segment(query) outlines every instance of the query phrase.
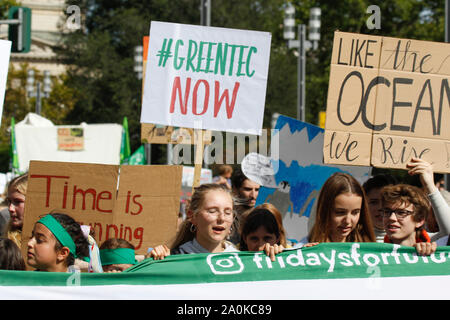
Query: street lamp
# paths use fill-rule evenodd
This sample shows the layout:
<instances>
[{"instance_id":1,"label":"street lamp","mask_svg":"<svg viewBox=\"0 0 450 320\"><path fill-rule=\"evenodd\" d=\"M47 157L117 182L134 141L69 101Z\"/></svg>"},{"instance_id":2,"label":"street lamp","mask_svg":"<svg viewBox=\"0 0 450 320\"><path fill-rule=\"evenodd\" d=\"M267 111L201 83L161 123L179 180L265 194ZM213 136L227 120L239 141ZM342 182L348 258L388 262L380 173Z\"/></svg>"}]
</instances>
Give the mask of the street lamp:
<instances>
[{"instance_id":1,"label":"street lamp","mask_svg":"<svg viewBox=\"0 0 450 320\"><path fill-rule=\"evenodd\" d=\"M38 80L36 83L36 91L34 91L35 74L33 69L29 69L27 73L27 82L26 89L28 97L36 97L35 109L35 113L40 115L42 110L42 103L41 98L49 98L51 90L51 85L50 72L47 70L44 71L43 88L41 92L41 84Z\"/></svg>"},{"instance_id":2,"label":"street lamp","mask_svg":"<svg viewBox=\"0 0 450 320\"><path fill-rule=\"evenodd\" d=\"M298 88L297 111L297 119L305 122L305 63L306 59L305 55L305 51L311 49L317 49L320 38L321 12L321 8L315 7L310 9L309 32L309 42L306 38L306 25L302 24L298 24L298 31L299 39L295 41L295 9L290 2L288 3L285 9L284 28L284 34L283 32L284 39L288 41L288 48L299 48L298 57L298 71L297 73L298 77L297 82Z\"/></svg>"},{"instance_id":3,"label":"street lamp","mask_svg":"<svg viewBox=\"0 0 450 320\"><path fill-rule=\"evenodd\" d=\"M143 46L141 45L135 47L135 51L134 60L135 64L134 65L134 70L137 74L138 79L141 80L143 75Z\"/></svg>"},{"instance_id":4,"label":"street lamp","mask_svg":"<svg viewBox=\"0 0 450 320\"><path fill-rule=\"evenodd\" d=\"M142 80L143 76L143 45L139 45L134 47L134 72L136 72L136 75L139 80ZM151 164L151 144L145 142L144 147L147 160L147 164ZM144 87L144 86L142 81L142 91Z\"/></svg>"}]
</instances>

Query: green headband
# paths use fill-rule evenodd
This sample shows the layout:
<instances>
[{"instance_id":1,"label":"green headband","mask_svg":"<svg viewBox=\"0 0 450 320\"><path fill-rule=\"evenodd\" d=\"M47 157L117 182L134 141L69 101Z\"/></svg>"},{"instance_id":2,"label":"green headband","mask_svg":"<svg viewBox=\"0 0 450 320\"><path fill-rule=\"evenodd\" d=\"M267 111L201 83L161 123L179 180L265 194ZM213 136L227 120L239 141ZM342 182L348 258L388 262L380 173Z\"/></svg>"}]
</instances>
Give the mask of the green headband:
<instances>
[{"instance_id":1,"label":"green headband","mask_svg":"<svg viewBox=\"0 0 450 320\"><path fill-rule=\"evenodd\" d=\"M100 249L100 258L102 266L104 265L121 264L136 264L137 262L135 259L135 251L130 248L118 248L114 249Z\"/></svg>"},{"instance_id":2,"label":"green headband","mask_svg":"<svg viewBox=\"0 0 450 320\"><path fill-rule=\"evenodd\" d=\"M49 214L40 219L37 223L40 223L47 227L53 234L61 244L63 247L67 247L72 254L75 258L77 257L76 252L76 246L72 238L69 234L55 218Z\"/></svg>"}]
</instances>

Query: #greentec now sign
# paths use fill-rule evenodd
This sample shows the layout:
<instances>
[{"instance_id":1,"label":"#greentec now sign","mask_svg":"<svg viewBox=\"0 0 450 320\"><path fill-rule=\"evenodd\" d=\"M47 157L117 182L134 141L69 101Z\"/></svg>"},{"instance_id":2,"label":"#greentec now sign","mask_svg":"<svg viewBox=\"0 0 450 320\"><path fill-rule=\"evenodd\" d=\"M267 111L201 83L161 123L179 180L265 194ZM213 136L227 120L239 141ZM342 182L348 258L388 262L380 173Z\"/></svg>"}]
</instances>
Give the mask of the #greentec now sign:
<instances>
[{"instance_id":1,"label":"#greentec now sign","mask_svg":"<svg viewBox=\"0 0 450 320\"><path fill-rule=\"evenodd\" d=\"M149 46L145 78L141 117L141 123L150 123L164 125L261 135L270 52L271 33L263 32L209 27L152 21L150 29Z\"/></svg>"}]
</instances>

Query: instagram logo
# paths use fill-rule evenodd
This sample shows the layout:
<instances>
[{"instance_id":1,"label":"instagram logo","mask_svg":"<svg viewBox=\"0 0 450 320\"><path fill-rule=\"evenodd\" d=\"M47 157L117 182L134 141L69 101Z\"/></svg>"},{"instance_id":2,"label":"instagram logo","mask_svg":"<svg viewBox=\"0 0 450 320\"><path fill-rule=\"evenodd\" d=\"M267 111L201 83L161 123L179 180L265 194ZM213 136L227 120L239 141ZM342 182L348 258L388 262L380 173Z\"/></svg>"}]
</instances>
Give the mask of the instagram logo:
<instances>
[{"instance_id":1,"label":"instagram logo","mask_svg":"<svg viewBox=\"0 0 450 320\"><path fill-rule=\"evenodd\" d=\"M207 262L212 272L217 275L221 275L236 274L240 273L244 270L244 266L242 262L237 253L230 253L226 254L222 253L218 253L214 254L210 254L207 258Z\"/></svg>"}]
</instances>

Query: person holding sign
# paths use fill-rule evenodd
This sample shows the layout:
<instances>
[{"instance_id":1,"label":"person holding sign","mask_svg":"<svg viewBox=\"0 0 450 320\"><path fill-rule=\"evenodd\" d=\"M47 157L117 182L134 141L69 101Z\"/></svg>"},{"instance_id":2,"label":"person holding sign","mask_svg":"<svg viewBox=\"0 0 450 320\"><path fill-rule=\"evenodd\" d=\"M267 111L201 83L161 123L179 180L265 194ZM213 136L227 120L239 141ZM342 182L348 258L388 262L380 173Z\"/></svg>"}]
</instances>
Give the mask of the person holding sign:
<instances>
[{"instance_id":1,"label":"person holding sign","mask_svg":"<svg viewBox=\"0 0 450 320\"><path fill-rule=\"evenodd\" d=\"M5 238L0 238L0 270L25 270L25 262L23 258L19 247L12 240Z\"/></svg>"},{"instance_id":2,"label":"person holding sign","mask_svg":"<svg viewBox=\"0 0 450 320\"><path fill-rule=\"evenodd\" d=\"M242 251L267 251L272 260L275 260L275 254L282 252L285 247L281 244L282 234L277 221L274 215L270 210L259 207L256 208L247 213L243 217L243 221L241 233L241 240L238 248Z\"/></svg>"},{"instance_id":3,"label":"person holding sign","mask_svg":"<svg viewBox=\"0 0 450 320\"><path fill-rule=\"evenodd\" d=\"M386 232L385 243L392 243L407 246L412 246L416 247L418 253L422 255L429 255L436 251L436 242L432 242L430 236L425 229L425 222L428 214L430 214L432 209L430 203L421 189L414 186L403 184L399 184L394 186L388 186L383 189L382 197L384 224Z\"/></svg>"},{"instance_id":4,"label":"person holding sign","mask_svg":"<svg viewBox=\"0 0 450 320\"><path fill-rule=\"evenodd\" d=\"M285 229L283 225L283 221L281 212L276 208L276 206L270 203L264 203L254 208L258 208L265 209L271 212L274 216L276 220L278 225L278 229L280 230L280 244L284 246L286 248L290 248L292 247L291 243L287 238Z\"/></svg>"},{"instance_id":5,"label":"person holding sign","mask_svg":"<svg viewBox=\"0 0 450 320\"><path fill-rule=\"evenodd\" d=\"M308 236L301 240L294 248L316 244L320 242L375 242L375 237L365 194L362 187L354 177L346 173L338 172L332 175L324 184L320 192L318 200L316 219L314 224Z\"/></svg>"},{"instance_id":6,"label":"person holding sign","mask_svg":"<svg viewBox=\"0 0 450 320\"><path fill-rule=\"evenodd\" d=\"M203 184L196 188L187 209L187 218L180 227L175 240L170 248L165 245L159 245L149 252L146 257L152 257L157 261L171 254L176 254L230 252L238 251L234 245L226 240L230 232L234 217L232 196L226 186L217 184Z\"/></svg>"},{"instance_id":7,"label":"person holding sign","mask_svg":"<svg viewBox=\"0 0 450 320\"><path fill-rule=\"evenodd\" d=\"M234 244L226 240L231 231L234 217L233 205L233 201L231 193L224 185L212 184L203 184L195 189L190 202L187 212L187 218L180 227L175 240L171 246L159 245L146 254L146 258L152 258L156 260L163 260L166 256L174 254L232 252L239 251ZM268 247L265 251L269 256L272 248Z\"/></svg>"},{"instance_id":8,"label":"person holding sign","mask_svg":"<svg viewBox=\"0 0 450 320\"><path fill-rule=\"evenodd\" d=\"M65 214L59 213L52 213L46 215L35 223L31 237L27 245L27 261L28 265L40 271L59 272L68 272L68 267L74 264L76 258L80 258L89 257L89 244L83 233L79 224L71 217Z\"/></svg>"},{"instance_id":9,"label":"person holding sign","mask_svg":"<svg viewBox=\"0 0 450 320\"><path fill-rule=\"evenodd\" d=\"M450 234L450 208L434 181L434 177L433 166L428 162L422 159L416 158L412 158L410 162L406 165L409 169L408 173L411 175L419 175L420 180L422 187L422 189L427 196L431 204L433 211L429 214L433 214L438 226L438 232L430 233L431 241L434 241L449 234Z\"/></svg>"}]
</instances>

